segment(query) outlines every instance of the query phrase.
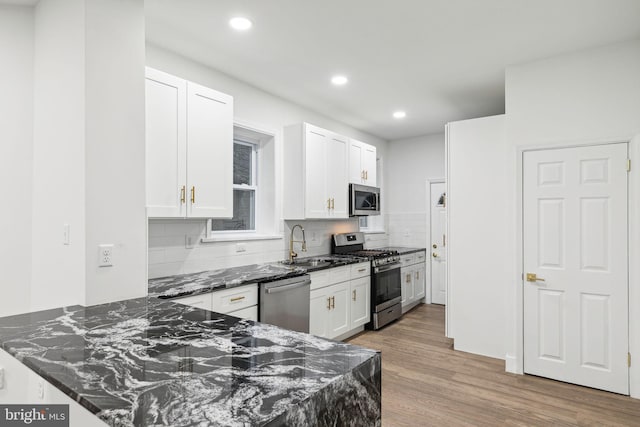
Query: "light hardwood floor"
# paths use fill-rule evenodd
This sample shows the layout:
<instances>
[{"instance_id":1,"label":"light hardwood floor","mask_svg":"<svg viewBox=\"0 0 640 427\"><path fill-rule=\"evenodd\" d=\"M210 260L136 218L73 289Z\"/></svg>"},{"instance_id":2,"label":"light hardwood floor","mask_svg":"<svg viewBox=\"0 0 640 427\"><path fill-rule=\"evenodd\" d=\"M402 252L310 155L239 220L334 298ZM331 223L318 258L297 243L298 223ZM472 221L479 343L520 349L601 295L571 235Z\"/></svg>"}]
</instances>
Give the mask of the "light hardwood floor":
<instances>
[{"instance_id":1,"label":"light hardwood floor","mask_svg":"<svg viewBox=\"0 0 640 427\"><path fill-rule=\"evenodd\" d=\"M444 307L435 305L421 305L381 331L367 331L349 340L350 343L382 351L382 423L384 427L399 426L499 426L503 425L518 426L612 426L616 425L640 426L640 401L628 397L533 376L508 374L504 372L504 361L452 350L452 340L444 338Z\"/></svg>"}]
</instances>

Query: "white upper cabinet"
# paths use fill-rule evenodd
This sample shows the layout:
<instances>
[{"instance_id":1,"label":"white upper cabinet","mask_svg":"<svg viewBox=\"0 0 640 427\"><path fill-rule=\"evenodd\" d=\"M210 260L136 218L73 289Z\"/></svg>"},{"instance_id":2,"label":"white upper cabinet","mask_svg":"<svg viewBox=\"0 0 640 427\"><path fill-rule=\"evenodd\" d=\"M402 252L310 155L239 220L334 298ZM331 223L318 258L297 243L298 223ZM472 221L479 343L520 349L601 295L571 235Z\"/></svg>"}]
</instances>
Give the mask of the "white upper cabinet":
<instances>
[{"instance_id":1,"label":"white upper cabinet","mask_svg":"<svg viewBox=\"0 0 640 427\"><path fill-rule=\"evenodd\" d=\"M348 218L348 138L339 135L327 130L308 124L299 124L285 128L284 149L284 219L327 218Z\"/></svg>"},{"instance_id":2,"label":"white upper cabinet","mask_svg":"<svg viewBox=\"0 0 640 427\"><path fill-rule=\"evenodd\" d=\"M147 216L152 217L228 218L233 216L233 97L151 68L146 69L146 168Z\"/></svg>"},{"instance_id":3,"label":"white upper cabinet","mask_svg":"<svg viewBox=\"0 0 640 427\"><path fill-rule=\"evenodd\" d=\"M376 186L376 147L350 138L349 143L349 183L361 184L371 186Z\"/></svg>"},{"instance_id":4,"label":"white upper cabinet","mask_svg":"<svg viewBox=\"0 0 640 427\"><path fill-rule=\"evenodd\" d=\"M147 68L146 87L146 202L148 217L186 217L186 206L184 199L186 192L186 126L187 120L186 95L187 85L186 81L162 72Z\"/></svg>"},{"instance_id":5,"label":"white upper cabinet","mask_svg":"<svg viewBox=\"0 0 640 427\"><path fill-rule=\"evenodd\" d=\"M188 83L187 124L187 180L189 192L189 205L188 216L202 218L220 218L233 216L233 97L193 83Z\"/></svg>"}]
</instances>

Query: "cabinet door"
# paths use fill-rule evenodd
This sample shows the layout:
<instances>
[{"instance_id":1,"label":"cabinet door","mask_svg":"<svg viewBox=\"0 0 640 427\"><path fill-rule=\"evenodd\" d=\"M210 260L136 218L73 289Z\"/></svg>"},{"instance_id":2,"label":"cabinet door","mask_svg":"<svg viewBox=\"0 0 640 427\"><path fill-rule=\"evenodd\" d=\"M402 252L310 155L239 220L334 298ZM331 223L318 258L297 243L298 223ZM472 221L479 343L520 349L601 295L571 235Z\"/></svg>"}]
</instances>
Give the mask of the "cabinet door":
<instances>
[{"instance_id":1,"label":"cabinet door","mask_svg":"<svg viewBox=\"0 0 640 427\"><path fill-rule=\"evenodd\" d=\"M364 168L362 167L363 147L363 143L356 140L349 140L349 182L359 184L364 184Z\"/></svg>"},{"instance_id":2,"label":"cabinet door","mask_svg":"<svg viewBox=\"0 0 640 427\"><path fill-rule=\"evenodd\" d=\"M232 179L233 167L233 97L199 85L188 82L187 152L188 216L202 218L231 218L233 214L233 183Z\"/></svg>"},{"instance_id":3,"label":"cabinet door","mask_svg":"<svg viewBox=\"0 0 640 427\"><path fill-rule=\"evenodd\" d=\"M412 303L414 299L414 270L411 266L406 268L402 268L401 272L402 280L402 306Z\"/></svg>"},{"instance_id":4,"label":"cabinet door","mask_svg":"<svg viewBox=\"0 0 640 427\"><path fill-rule=\"evenodd\" d=\"M186 81L173 76L147 67L146 74L145 112L146 132L146 195L147 217L186 217L186 111Z\"/></svg>"},{"instance_id":5,"label":"cabinet door","mask_svg":"<svg viewBox=\"0 0 640 427\"><path fill-rule=\"evenodd\" d=\"M254 321L258 321L258 311L257 304L253 306L249 307L238 310L228 313L228 315L237 317L242 319L246 319Z\"/></svg>"},{"instance_id":6,"label":"cabinet door","mask_svg":"<svg viewBox=\"0 0 640 427\"><path fill-rule=\"evenodd\" d=\"M414 285L415 299L420 300L424 298L426 294L426 265L424 263L415 265L414 276Z\"/></svg>"},{"instance_id":7,"label":"cabinet door","mask_svg":"<svg viewBox=\"0 0 640 427\"><path fill-rule=\"evenodd\" d=\"M328 141L327 162L327 167L325 172L325 176L327 180L327 194L331 199L331 204L330 217L337 218L348 218L348 138L333 134Z\"/></svg>"},{"instance_id":8,"label":"cabinet door","mask_svg":"<svg viewBox=\"0 0 640 427\"><path fill-rule=\"evenodd\" d=\"M327 132L319 128L307 126L305 132L305 167L306 171L305 200L305 214L306 218L326 218L329 214L330 202L326 187L326 178L327 148L329 136Z\"/></svg>"},{"instance_id":9,"label":"cabinet door","mask_svg":"<svg viewBox=\"0 0 640 427\"><path fill-rule=\"evenodd\" d=\"M351 315L350 329L352 329L370 322L371 307L370 309L370 277L364 277L351 281L350 285L351 297L351 306L350 317Z\"/></svg>"},{"instance_id":10,"label":"cabinet door","mask_svg":"<svg viewBox=\"0 0 640 427\"><path fill-rule=\"evenodd\" d=\"M343 282L329 287L331 294L331 308L329 317L330 319L330 333L329 338L333 338L345 333L349 330L350 316L350 289L349 282Z\"/></svg>"},{"instance_id":11,"label":"cabinet door","mask_svg":"<svg viewBox=\"0 0 640 427\"><path fill-rule=\"evenodd\" d=\"M376 147L365 143L362 152L362 167L364 171L365 180L364 181L365 185L376 186L377 176L376 172L377 168L376 157Z\"/></svg>"},{"instance_id":12,"label":"cabinet door","mask_svg":"<svg viewBox=\"0 0 640 427\"><path fill-rule=\"evenodd\" d=\"M329 324L330 302L329 287L313 290L310 293L310 315L309 320L310 334L322 337L329 337Z\"/></svg>"}]
</instances>

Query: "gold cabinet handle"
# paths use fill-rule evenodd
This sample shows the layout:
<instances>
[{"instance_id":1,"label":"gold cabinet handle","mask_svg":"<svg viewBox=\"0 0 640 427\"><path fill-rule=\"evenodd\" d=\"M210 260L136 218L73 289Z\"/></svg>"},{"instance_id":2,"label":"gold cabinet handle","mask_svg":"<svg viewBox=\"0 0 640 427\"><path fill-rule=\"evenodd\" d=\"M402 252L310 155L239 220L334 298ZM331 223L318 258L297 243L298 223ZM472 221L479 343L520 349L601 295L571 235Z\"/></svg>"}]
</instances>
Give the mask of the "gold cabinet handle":
<instances>
[{"instance_id":1,"label":"gold cabinet handle","mask_svg":"<svg viewBox=\"0 0 640 427\"><path fill-rule=\"evenodd\" d=\"M335 209L335 199L333 198L331 198L331 208L332 210Z\"/></svg>"},{"instance_id":2,"label":"gold cabinet handle","mask_svg":"<svg viewBox=\"0 0 640 427\"><path fill-rule=\"evenodd\" d=\"M352 300L355 301L356 301L357 295L357 294L356 290L353 290L352 295Z\"/></svg>"},{"instance_id":3,"label":"gold cabinet handle","mask_svg":"<svg viewBox=\"0 0 640 427\"><path fill-rule=\"evenodd\" d=\"M334 309L335 309L335 296L332 296L331 299L331 308Z\"/></svg>"},{"instance_id":4,"label":"gold cabinet handle","mask_svg":"<svg viewBox=\"0 0 640 427\"><path fill-rule=\"evenodd\" d=\"M411 281L411 276L412 275L408 274L406 276L406 283L410 283Z\"/></svg>"},{"instance_id":5,"label":"gold cabinet handle","mask_svg":"<svg viewBox=\"0 0 640 427\"><path fill-rule=\"evenodd\" d=\"M331 308L331 298L329 298L331 297L327 298L327 309L330 310Z\"/></svg>"},{"instance_id":6,"label":"gold cabinet handle","mask_svg":"<svg viewBox=\"0 0 640 427\"><path fill-rule=\"evenodd\" d=\"M191 189L191 203L194 204L195 204L195 193L196 189L194 185Z\"/></svg>"},{"instance_id":7,"label":"gold cabinet handle","mask_svg":"<svg viewBox=\"0 0 640 427\"><path fill-rule=\"evenodd\" d=\"M186 187L184 184L181 189L181 195L180 199L181 203L182 204L186 203Z\"/></svg>"},{"instance_id":8,"label":"gold cabinet handle","mask_svg":"<svg viewBox=\"0 0 640 427\"><path fill-rule=\"evenodd\" d=\"M245 296L241 296L239 297L231 298L230 301L233 302L240 301L245 299Z\"/></svg>"},{"instance_id":9,"label":"gold cabinet handle","mask_svg":"<svg viewBox=\"0 0 640 427\"><path fill-rule=\"evenodd\" d=\"M420 271L416 272L416 280L419 280L420 275L419 277L419 272Z\"/></svg>"},{"instance_id":10,"label":"gold cabinet handle","mask_svg":"<svg viewBox=\"0 0 640 427\"><path fill-rule=\"evenodd\" d=\"M331 200L330 197L327 201L327 209L331 209Z\"/></svg>"},{"instance_id":11,"label":"gold cabinet handle","mask_svg":"<svg viewBox=\"0 0 640 427\"><path fill-rule=\"evenodd\" d=\"M366 270L366 268L362 268L357 270L359 271L357 272L365 272Z\"/></svg>"},{"instance_id":12,"label":"gold cabinet handle","mask_svg":"<svg viewBox=\"0 0 640 427\"><path fill-rule=\"evenodd\" d=\"M544 282L545 280L545 279L537 277L538 276L534 273L527 273L526 276L526 280L529 282L536 282L540 281Z\"/></svg>"},{"instance_id":13,"label":"gold cabinet handle","mask_svg":"<svg viewBox=\"0 0 640 427\"><path fill-rule=\"evenodd\" d=\"M368 170L366 170L365 173L365 180L368 180Z\"/></svg>"},{"instance_id":14,"label":"gold cabinet handle","mask_svg":"<svg viewBox=\"0 0 640 427\"><path fill-rule=\"evenodd\" d=\"M365 172L363 169L361 172L361 179L363 179L364 181L365 177Z\"/></svg>"}]
</instances>

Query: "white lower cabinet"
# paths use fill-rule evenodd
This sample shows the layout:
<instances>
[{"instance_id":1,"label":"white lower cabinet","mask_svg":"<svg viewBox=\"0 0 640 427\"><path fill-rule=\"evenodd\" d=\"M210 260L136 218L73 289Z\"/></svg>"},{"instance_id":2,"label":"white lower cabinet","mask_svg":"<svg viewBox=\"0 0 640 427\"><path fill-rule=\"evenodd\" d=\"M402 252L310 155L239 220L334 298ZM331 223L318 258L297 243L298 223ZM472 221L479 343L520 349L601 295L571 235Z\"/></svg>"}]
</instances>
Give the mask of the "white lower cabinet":
<instances>
[{"instance_id":1,"label":"white lower cabinet","mask_svg":"<svg viewBox=\"0 0 640 427\"><path fill-rule=\"evenodd\" d=\"M172 299L171 301L190 306L246 319L257 321L258 313L258 284L249 284L243 286L181 298Z\"/></svg>"},{"instance_id":2,"label":"white lower cabinet","mask_svg":"<svg viewBox=\"0 0 640 427\"><path fill-rule=\"evenodd\" d=\"M365 324L369 322L371 313L370 306L370 277L365 277L353 280L350 283L351 300L350 321L351 327L357 327Z\"/></svg>"},{"instance_id":3,"label":"white lower cabinet","mask_svg":"<svg viewBox=\"0 0 640 427\"><path fill-rule=\"evenodd\" d=\"M347 337L351 332L356 333L360 330L362 326L370 321L370 272L368 263L361 263L351 267L345 266L311 273L312 287L310 295L310 333L325 338Z\"/></svg>"},{"instance_id":4,"label":"white lower cabinet","mask_svg":"<svg viewBox=\"0 0 640 427\"><path fill-rule=\"evenodd\" d=\"M417 303L422 302L426 295L426 251L420 251L420 252L403 255L401 257L402 307L409 309L413 308Z\"/></svg>"}]
</instances>

